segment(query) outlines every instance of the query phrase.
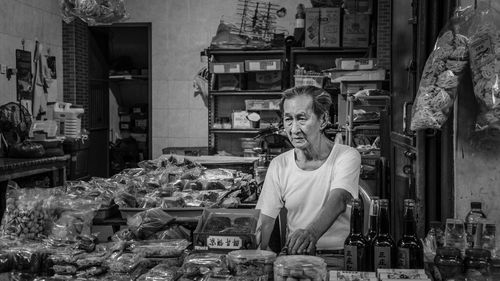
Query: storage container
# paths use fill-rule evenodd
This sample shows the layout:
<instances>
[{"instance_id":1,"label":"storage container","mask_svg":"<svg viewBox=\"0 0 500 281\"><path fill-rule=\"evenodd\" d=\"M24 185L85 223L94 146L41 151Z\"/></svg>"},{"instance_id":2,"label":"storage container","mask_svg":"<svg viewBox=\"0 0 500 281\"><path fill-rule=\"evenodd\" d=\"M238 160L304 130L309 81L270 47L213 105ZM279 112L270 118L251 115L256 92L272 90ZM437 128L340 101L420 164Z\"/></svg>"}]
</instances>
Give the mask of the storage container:
<instances>
[{"instance_id":1,"label":"storage container","mask_svg":"<svg viewBox=\"0 0 500 281\"><path fill-rule=\"evenodd\" d=\"M296 280L313 280L322 281L327 280L327 273L326 262L322 258L314 256L298 255L291 255L289 256L281 256L277 258L274 264L274 280L277 281Z\"/></svg>"},{"instance_id":2,"label":"storage container","mask_svg":"<svg viewBox=\"0 0 500 281\"><path fill-rule=\"evenodd\" d=\"M270 251L260 250L236 250L228 253L227 258L229 269L236 278L237 280L254 281L265 281L273 278L273 264L276 259L276 253Z\"/></svg>"}]
</instances>

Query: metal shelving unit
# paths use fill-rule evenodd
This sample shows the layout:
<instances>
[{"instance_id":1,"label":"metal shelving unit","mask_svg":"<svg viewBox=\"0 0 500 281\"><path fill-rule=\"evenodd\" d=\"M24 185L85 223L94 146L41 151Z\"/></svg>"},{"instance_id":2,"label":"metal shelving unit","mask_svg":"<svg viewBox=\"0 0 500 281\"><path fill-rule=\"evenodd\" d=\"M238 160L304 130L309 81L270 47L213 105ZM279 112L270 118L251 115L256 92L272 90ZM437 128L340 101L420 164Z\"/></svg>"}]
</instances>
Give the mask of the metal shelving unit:
<instances>
[{"instance_id":1,"label":"metal shelving unit","mask_svg":"<svg viewBox=\"0 0 500 281\"><path fill-rule=\"evenodd\" d=\"M229 117L230 113L234 111L245 110L245 99L277 99L280 97L282 90L287 88L289 79L288 75L287 60L285 48L278 49L266 49L262 50L250 49L237 50L231 49L206 49L202 54L207 56L209 69L212 62L224 63L231 62L242 62L246 60L280 59L282 61L281 78L281 89L269 90L248 90L244 88L240 90L219 90L215 88L213 84L216 79L210 79L208 87L209 88L208 103L208 126L209 130L208 143L209 153L215 153L220 150L224 150L234 155L243 155L240 138L244 137L246 138L255 136L259 133L259 128L251 129L240 129L236 128L228 129L213 128L216 118L225 117ZM219 74L211 74L213 76Z\"/></svg>"}]
</instances>

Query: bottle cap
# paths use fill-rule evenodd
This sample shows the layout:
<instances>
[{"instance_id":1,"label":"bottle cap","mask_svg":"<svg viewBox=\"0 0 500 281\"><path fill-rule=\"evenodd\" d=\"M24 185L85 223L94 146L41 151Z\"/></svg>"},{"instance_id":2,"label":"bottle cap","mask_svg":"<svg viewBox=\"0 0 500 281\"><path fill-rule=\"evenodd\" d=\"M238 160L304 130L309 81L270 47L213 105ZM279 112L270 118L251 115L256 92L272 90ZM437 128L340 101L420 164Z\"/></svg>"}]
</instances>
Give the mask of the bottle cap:
<instances>
[{"instance_id":1,"label":"bottle cap","mask_svg":"<svg viewBox=\"0 0 500 281\"><path fill-rule=\"evenodd\" d=\"M490 259L491 257L491 253L489 250L481 249L466 249L466 251L465 253L467 257L478 258L485 258Z\"/></svg>"},{"instance_id":2,"label":"bottle cap","mask_svg":"<svg viewBox=\"0 0 500 281\"><path fill-rule=\"evenodd\" d=\"M453 247L439 247L441 248L437 248L436 253L437 255L442 256L454 256L458 257L462 254L461 253L460 249Z\"/></svg>"},{"instance_id":3,"label":"bottle cap","mask_svg":"<svg viewBox=\"0 0 500 281\"><path fill-rule=\"evenodd\" d=\"M482 203L480 202L471 202L470 204L472 209L481 209L482 207Z\"/></svg>"}]
</instances>

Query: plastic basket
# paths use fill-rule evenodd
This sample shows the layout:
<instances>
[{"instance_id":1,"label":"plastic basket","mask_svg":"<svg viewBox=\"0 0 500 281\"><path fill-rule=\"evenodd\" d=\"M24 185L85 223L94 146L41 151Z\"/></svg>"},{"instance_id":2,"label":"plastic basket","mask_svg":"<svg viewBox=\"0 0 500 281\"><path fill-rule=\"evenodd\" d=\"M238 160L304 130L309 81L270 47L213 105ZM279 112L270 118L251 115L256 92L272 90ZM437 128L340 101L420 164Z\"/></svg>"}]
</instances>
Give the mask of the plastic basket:
<instances>
[{"instance_id":1,"label":"plastic basket","mask_svg":"<svg viewBox=\"0 0 500 281\"><path fill-rule=\"evenodd\" d=\"M295 86L305 86L309 85L318 87L322 88L324 84L325 80L326 77L324 76L301 75L294 75L294 78Z\"/></svg>"}]
</instances>

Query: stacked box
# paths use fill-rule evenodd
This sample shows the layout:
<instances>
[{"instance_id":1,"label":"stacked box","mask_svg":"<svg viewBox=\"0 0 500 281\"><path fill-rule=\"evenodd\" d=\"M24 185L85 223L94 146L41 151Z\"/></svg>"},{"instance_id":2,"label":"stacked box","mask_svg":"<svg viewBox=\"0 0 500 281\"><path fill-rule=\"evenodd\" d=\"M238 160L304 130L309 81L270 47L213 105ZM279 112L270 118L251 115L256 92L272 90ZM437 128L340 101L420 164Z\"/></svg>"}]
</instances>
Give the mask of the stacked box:
<instances>
[{"instance_id":1,"label":"stacked box","mask_svg":"<svg viewBox=\"0 0 500 281\"><path fill-rule=\"evenodd\" d=\"M260 210L254 209L205 209L199 220L197 227L194 232L193 244L196 251L210 251L227 252L242 249L257 249L260 243L260 229L259 220Z\"/></svg>"},{"instance_id":2,"label":"stacked box","mask_svg":"<svg viewBox=\"0 0 500 281\"><path fill-rule=\"evenodd\" d=\"M320 8L306 8L305 11L306 15L305 24L305 48L316 47L320 46L319 34L320 24Z\"/></svg>"},{"instance_id":3,"label":"stacked box","mask_svg":"<svg viewBox=\"0 0 500 281\"><path fill-rule=\"evenodd\" d=\"M344 14L343 33L343 47L356 47L354 48L363 47L369 47L370 21L370 15L364 14Z\"/></svg>"},{"instance_id":4,"label":"stacked box","mask_svg":"<svg viewBox=\"0 0 500 281\"><path fill-rule=\"evenodd\" d=\"M341 12L340 8L320 8L320 26L319 30L320 44L319 42L320 47L340 47L340 24Z\"/></svg>"}]
</instances>

